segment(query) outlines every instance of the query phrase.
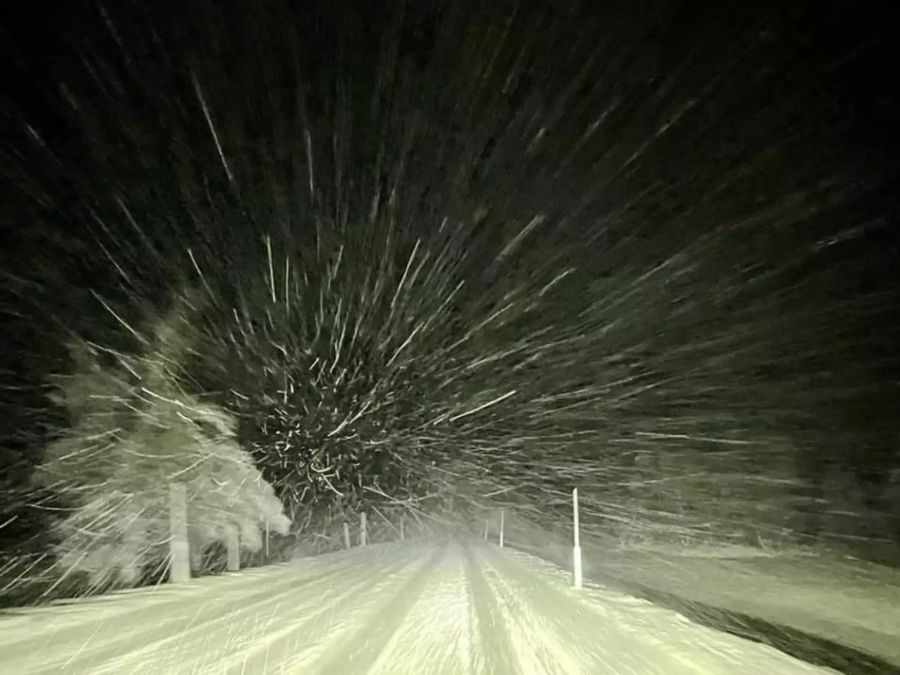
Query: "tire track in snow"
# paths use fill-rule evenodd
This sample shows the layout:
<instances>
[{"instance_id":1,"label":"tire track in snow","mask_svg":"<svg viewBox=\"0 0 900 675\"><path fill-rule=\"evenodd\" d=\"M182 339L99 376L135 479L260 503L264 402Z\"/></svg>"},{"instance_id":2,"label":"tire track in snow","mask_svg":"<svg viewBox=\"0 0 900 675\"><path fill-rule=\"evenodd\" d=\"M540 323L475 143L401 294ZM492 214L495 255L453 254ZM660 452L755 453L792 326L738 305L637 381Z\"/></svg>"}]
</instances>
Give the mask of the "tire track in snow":
<instances>
[{"instance_id":1,"label":"tire track in snow","mask_svg":"<svg viewBox=\"0 0 900 675\"><path fill-rule=\"evenodd\" d=\"M129 613L130 621L120 621L121 617L104 618L94 631L100 631L102 623L109 622L112 635L107 632L101 633L99 642L94 648L85 648L88 643L75 631L64 644L54 643L54 649L60 649L61 656L54 661L41 663L39 669L31 670L5 660L5 666L13 672L55 673L64 672L81 673L98 669L104 662L114 660L121 655L158 649L170 645L176 647L190 640L190 636L208 633L212 627L232 621L237 617L258 613L262 608L279 602L299 584L320 584L341 574L341 567L316 574L298 577L289 576L247 596L236 592L223 594L210 599L199 597L200 604L168 603L153 605L150 611L140 614L139 608ZM240 603L238 611L228 611L231 603ZM19 654L27 654L27 649L20 649ZM133 620L136 615L140 621Z\"/></svg>"},{"instance_id":2,"label":"tire track in snow","mask_svg":"<svg viewBox=\"0 0 900 675\"><path fill-rule=\"evenodd\" d=\"M186 585L163 584L158 586L116 591L106 595L90 596L52 603L45 606L22 609L23 615L0 617L0 651L7 653L14 649L19 652L40 653L49 645L56 649L67 641L77 648L90 641L90 635L85 635L87 626L91 626L93 632L99 632L106 622L113 622L116 627L145 618L148 611L165 612L191 601L202 600L211 593L233 593L259 585L260 581L270 577L279 578L287 572L296 573L312 572L322 567L318 563L305 568L295 562L267 567L251 568L238 574L202 577Z\"/></svg>"},{"instance_id":3,"label":"tire track in snow","mask_svg":"<svg viewBox=\"0 0 900 675\"><path fill-rule=\"evenodd\" d=\"M557 634L578 650L578 660L593 672L606 672L667 675L674 674L706 674L712 672L740 672L747 675L802 674L833 672L798 660L782 652L695 624L681 615L639 599L615 593L597 597L603 590L574 591L569 585L567 575L559 568L551 568L543 561L497 549L489 549L485 551L488 563L500 580L516 594L527 595L541 614L551 618Z\"/></svg>"},{"instance_id":4,"label":"tire track in snow","mask_svg":"<svg viewBox=\"0 0 900 675\"><path fill-rule=\"evenodd\" d=\"M398 628L369 670L370 675L474 675L471 669L472 657L470 605L465 553L461 545L453 544L431 574L427 584Z\"/></svg>"},{"instance_id":5,"label":"tire track in snow","mask_svg":"<svg viewBox=\"0 0 900 675\"><path fill-rule=\"evenodd\" d=\"M614 621L603 621L580 603L581 597L570 595L576 592L566 585L570 580L569 574L558 568L547 566L538 569L529 564L531 560L519 560L514 553L491 546L479 547L479 563L495 591L520 619L521 630L532 635L534 644L532 650L541 669L535 672L564 674L577 673L591 674L600 672L627 675L638 675L683 672L664 668L658 671L657 664L666 664L666 658L655 652L652 644L635 643L631 625L620 625ZM558 586L551 582L559 578Z\"/></svg>"},{"instance_id":6,"label":"tire track in snow","mask_svg":"<svg viewBox=\"0 0 900 675\"><path fill-rule=\"evenodd\" d=\"M417 570L395 595L387 601L380 604L370 615L364 624L345 640L335 644L313 664L312 668L302 672L318 672L324 675L366 673L395 633L427 583L437 564L447 553L445 546L435 549L423 567Z\"/></svg>"},{"instance_id":7,"label":"tire track in snow","mask_svg":"<svg viewBox=\"0 0 900 675\"><path fill-rule=\"evenodd\" d=\"M485 673L489 675L500 675L521 672L519 661L514 648L510 643L504 614L494 600L492 591L477 566L471 546L465 545L467 583L470 599L471 630L476 637L471 641L476 647L470 667L473 673Z\"/></svg>"},{"instance_id":8,"label":"tire track in snow","mask_svg":"<svg viewBox=\"0 0 900 675\"><path fill-rule=\"evenodd\" d=\"M573 643L571 637L557 630L553 622L553 615L534 607L531 588L513 588L496 569L485 560L486 547L478 546L473 557L476 568L483 574L490 592L498 599L498 603L514 626L511 632L507 629L507 634L516 636L517 649L522 667L521 672L561 675L571 675L599 672L594 669L584 670L584 662L578 645Z\"/></svg>"},{"instance_id":9,"label":"tire track in snow","mask_svg":"<svg viewBox=\"0 0 900 675\"><path fill-rule=\"evenodd\" d=\"M536 625L532 630L547 643L562 646L551 648L545 647L540 651L559 660L562 652L566 652L565 659L578 670L572 672L554 665L552 672L615 673L625 675L646 675L659 672L650 664L663 663L648 645L635 644L627 626L599 622L561 589L558 595L548 593L545 582L534 570L515 565L507 551L484 546L479 552L482 565L500 596L507 598L510 603L528 605L522 610Z\"/></svg>"},{"instance_id":10,"label":"tire track in snow","mask_svg":"<svg viewBox=\"0 0 900 675\"><path fill-rule=\"evenodd\" d=\"M352 583L348 589L337 597L320 594L311 599L313 603L327 600L327 605L310 615L287 621L288 617L279 617L280 627L266 634L257 645L252 645L233 655L224 664L220 664L211 672L233 674L279 672L307 673L318 669L319 650L327 652L330 645L346 643L346 633L353 630L360 608L404 581L424 556L422 551L413 551L400 559L388 563L370 564L366 575ZM299 594L307 589L298 589Z\"/></svg>"},{"instance_id":11,"label":"tire track in snow","mask_svg":"<svg viewBox=\"0 0 900 675\"><path fill-rule=\"evenodd\" d=\"M251 607L242 606L239 610L220 616L203 624L189 634L176 634L167 639L129 653L123 658L109 662L102 672L113 674L147 672L147 664L152 663L157 671L169 675L184 673L221 673L235 656L255 643L258 650L260 643L267 645L277 629L283 630L286 621L291 620L293 631L298 629L296 615L301 614L300 624L304 626L332 612L336 606L352 606L352 601L372 585L369 578L358 579L349 584L339 584L329 575L327 588L320 585L306 586L301 583L271 598L270 602L258 603ZM265 669L251 672L269 672ZM327 598L327 603L322 603L322 598Z\"/></svg>"}]
</instances>

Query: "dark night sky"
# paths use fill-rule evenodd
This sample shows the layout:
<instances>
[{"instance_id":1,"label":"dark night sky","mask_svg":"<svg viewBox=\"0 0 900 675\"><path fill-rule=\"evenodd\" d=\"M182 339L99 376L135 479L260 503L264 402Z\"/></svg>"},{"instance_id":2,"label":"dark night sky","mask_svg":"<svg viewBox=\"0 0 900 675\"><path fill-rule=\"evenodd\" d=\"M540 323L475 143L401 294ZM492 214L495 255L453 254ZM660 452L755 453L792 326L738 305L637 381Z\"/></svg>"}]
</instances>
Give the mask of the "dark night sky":
<instances>
[{"instance_id":1,"label":"dark night sky","mask_svg":"<svg viewBox=\"0 0 900 675\"><path fill-rule=\"evenodd\" d=\"M0 104L2 131L3 410L6 511L27 511L28 472L61 419L43 396L47 375L66 369L65 342L74 334L126 352L140 347L96 299L95 292L143 330L199 282L188 252L197 256L211 297L185 323L197 347L182 365L185 386L241 413L243 438L285 499L296 499L306 483L296 458L318 453L346 468L347 490L360 476L416 491L433 489L432 461L453 476L447 489L468 498L490 484L520 486L521 509L540 508L576 483L597 487L586 521L599 530L636 499L655 520L699 510L701 520L733 517L709 505L722 496L703 483L675 510L621 487L631 480L692 467L719 476L727 464L738 517L796 531L900 538L897 425L900 398L896 90L889 69L896 23L885 10L846 3L711 12L691 3L648 3L641 9L571 2L488 9L430 3L374 9L374 3L108 3L73 3L49 13L34 6L0 22L6 72ZM849 523L796 513L789 494L743 493L747 470L777 479L785 464L822 511L850 509L859 515ZM266 236L280 261L293 261L283 283L296 302L292 315L270 300ZM372 393L380 411L336 439L324 433ZM414 258L422 276L395 298L377 287L397 288ZM275 453L275 435L294 425L305 439ZM359 341L340 351L342 326L361 326ZM399 357L390 357L432 313L439 319L417 332ZM336 365L322 381L309 374L332 356ZM297 383L289 403L274 394L287 379ZM363 442L385 443L396 452L374 457ZM331 503L320 484L301 499ZM23 537L34 522L23 518L7 538ZM514 391L480 413L458 415Z\"/></svg>"}]
</instances>

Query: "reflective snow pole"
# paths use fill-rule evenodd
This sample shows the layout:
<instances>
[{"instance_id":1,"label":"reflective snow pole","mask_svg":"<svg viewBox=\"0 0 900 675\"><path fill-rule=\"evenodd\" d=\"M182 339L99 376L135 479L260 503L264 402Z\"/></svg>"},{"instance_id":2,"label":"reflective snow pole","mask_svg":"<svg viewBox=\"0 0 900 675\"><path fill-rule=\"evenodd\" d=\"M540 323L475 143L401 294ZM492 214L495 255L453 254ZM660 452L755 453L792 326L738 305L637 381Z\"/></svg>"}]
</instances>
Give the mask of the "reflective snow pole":
<instances>
[{"instance_id":1,"label":"reflective snow pole","mask_svg":"<svg viewBox=\"0 0 900 675\"><path fill-rule=\"evenodd\" d=\"M240 567L240 539L238 527L233 524L227 524L226 529L227 567L227 571L239 571Z\"/></svg>"},{"instance_id":2,"label":"reflective snow pole","mask_svg":"<svg viewBox=\"0 0 900 675\"><path fill-rule=\"evenodd\" d=\"M489 520L485 520L485 524L483 537L485 541L487 541L489 536Z\"/></svg>"},{"instance_id":3,"label":"reflective snow pole","mask_svg":"<svg viewBox=\"0 0 900 675\"><path fill-rule=\"evenodd\" d=\"M267 517L265 520L265 558L267 562L269 558L269 522Z\"/></svg>"},{"instance_id":4,"label":"reflective snow pole","mask_svg":"<svg viewBox=\"0 0 900 675\"><path fill-rule=\"evenodd\" d=\"M405 539L405 521L401 516L400 523L400 539L403 540Z\"/></svg>"},{"instance_id":5,"label":"reflective snow pole","mask_svg":"<svg viewBox=\"0 0 900 675\"><path fill-rule=\"evenodd\" d=\"M502 548L504 545L504 523L505 517L504 519L505 514L504 510L500 510L500 518L499 541L499 546Z\"/></svg>"},{"instance_id":6,"label":"reflective snow pole","mask_svg":"<svg viewBox=\"0 0 900 675\"><path fill-rule=\"evenodd\" d=\"M366 512L362 512L360 515L360 536L359 540L361 546L365 546L367 543L367 521Z\"/></svg>"},{"instance_id":7,"label":"reflective snow pole","mask_svg":"<svg viewBox=\"0 0 900 675\"><path fill-rule=\"evenodd\" d=\"M574 584L575 588L582 588L582 560L580 543L579 522L578 489L574 488L572 493L573 505L574 533L573 558L573 566Z\"/></svg>"},{"instance_id":8,"label":"reflective snow pole","mask_svg":"<svg viewBox=\"0 0 900 675\"><path fill-rule=\"evenodd\" d=\"M351 541L351 537L350 533L349 524L345 521L343 524L343 530L345 546L346 549L350 549L352 545Z\"/></svg>"},{"instance_id":9,"label":"reflective snow pole","mask_svg":"<svg viewBox=\"0 0 900 675\"><path fill-rule=\"evenodd\" d=\"M169 581L173 583L181 583L189 581L191 577L190 554L188 535L187 506L186 486L180 483L171 483L170 488L170 533L169 548L170 554Z\"/></svg>"}]
</instances>

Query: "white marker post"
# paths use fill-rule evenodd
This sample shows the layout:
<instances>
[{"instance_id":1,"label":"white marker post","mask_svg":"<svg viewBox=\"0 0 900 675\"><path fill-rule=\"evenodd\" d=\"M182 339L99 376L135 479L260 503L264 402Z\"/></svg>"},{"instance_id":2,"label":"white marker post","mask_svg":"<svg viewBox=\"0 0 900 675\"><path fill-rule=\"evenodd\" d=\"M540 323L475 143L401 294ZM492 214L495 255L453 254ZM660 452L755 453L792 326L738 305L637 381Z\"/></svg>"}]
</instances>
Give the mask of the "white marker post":
<instances>
[{"instance_id":1,"label":"white marker post","mask_svg":"<svg viewBox=\"0 0 900 675\"><path fill-rule=\"evenodd\" d=\"M400 522L399 532L401 540L405 540L405 521L406 520L401 517Z\"/></svg>"},{"instance_id":2,"label":"white marker post","mask_svg":"<svg viewBox=\"0 0 900 675\"><path fill-rule=\"evenodd\" d=\"M269 555L269 522L267 517L265 520L265 559L268 563Z\"/></svg>"},{"instance_id":3,"label":"white marker post","mask_svg":"<svg viewBox=\"0 0 900 675\"><path fill-rule=\"evenodd\" d=\"M486 520L485 524L483 537L485 541L487 541L489 536L489 520Z\"/></svg>"},{"instance_id":4,"label":"white marker post","mask_svg":"<svg viewBox=\"0 0 900 675\"><path fill-rule=\"evenodd\" d=\"M359 536L360 545L363 546L367 545L367 516L365 511L360 514L360 538Z\"/></svg>"},{"instance_id":5,"label":"white marker post","mask_svg":"<svg viewBox=\"0 0 900 675\"><path fill-rule=\"evenodd\" d=\"M505 514L504 510L500 510L500 518L499 541L499 547L504 547L504 534L505 518Z\"/></svg>"},{"instance_id":6,"label":"white marker post","mask_svg":"<svg viewBox=\"0 0 900 675\"><path fill-rule=\"evenodd\" d=\"M190 550L188 536L187 497L185 484L173 483L170 486L170 535L169 546L170 554L169 581L173 583L181 583L188 582L191 577Z\"/></svg>"},{"instance_id":7,"label":"white marker post","mask_svg":"<svg viewBox=\"0 0 900 675\"><path fill-rule=\"evenodd\" d=\"M573 505L574 532L573 563L574 587L580 589L583 581L582 572L582 559L580 543L579 520L578 489L574 488L572 493Z\"/></svg>"},{"instance_id":8,"label":"white marker post","mask_svg":"<svg viewBox=\"0 0 900 675\"><path fill-rule=\"evenodd\" d=\"M240 540L239 531L236 525L232 524L227 524L226 529L227 565L227 571L232 572L239 571L240 567Z\"/></svg>"},{"instance_id":9,"label":"white marker post","mask_svg":"<svg viewBox=\"0 0 900 675\"><path fill-rule=\"evenodd\" d=\"M136 517L128 524L125 536L125 549L128 553L128 560L123 565L121 572L122 578L132 580L140 578L140 571L141 553L145 550L146 530L146 524L144 518Z\"/></svg>"},{"instance_id":10,"label":"white marker post","mask_svg":"<svg viewBox=\"0 0 900 675\"><path fill-rule=\"evenodd\" d=\"M344 536L345 548L349 550L352 546L349 525L346 521L343 524L343 532Z\"/></svg>"}]
</instances>

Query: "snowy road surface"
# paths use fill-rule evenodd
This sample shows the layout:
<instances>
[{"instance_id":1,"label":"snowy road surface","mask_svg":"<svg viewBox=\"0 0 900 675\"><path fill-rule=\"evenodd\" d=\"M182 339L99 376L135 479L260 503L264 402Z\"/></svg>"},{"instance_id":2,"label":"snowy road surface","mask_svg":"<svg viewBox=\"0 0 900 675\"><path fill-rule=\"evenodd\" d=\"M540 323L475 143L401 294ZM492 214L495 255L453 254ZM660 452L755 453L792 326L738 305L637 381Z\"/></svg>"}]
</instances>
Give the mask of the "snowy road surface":
<instances>
[{"instance_id":1,"label":"snowy road surface","mask_svg":"<svg viewBox=\"0 0 900 675\"><path fill-rule=\"evenodd\" d=\"M441 675L484 673L637 674L720 673L734 675L832 672L804 663L771 648L694 624L676 613L622 594L598 588L572 589L568 573L526 554L490 546L410 542L370 546L222 577L198 579L188 585L138 590L0 616L0 673L351 673Z\"/></svg>"}]
</instances>

